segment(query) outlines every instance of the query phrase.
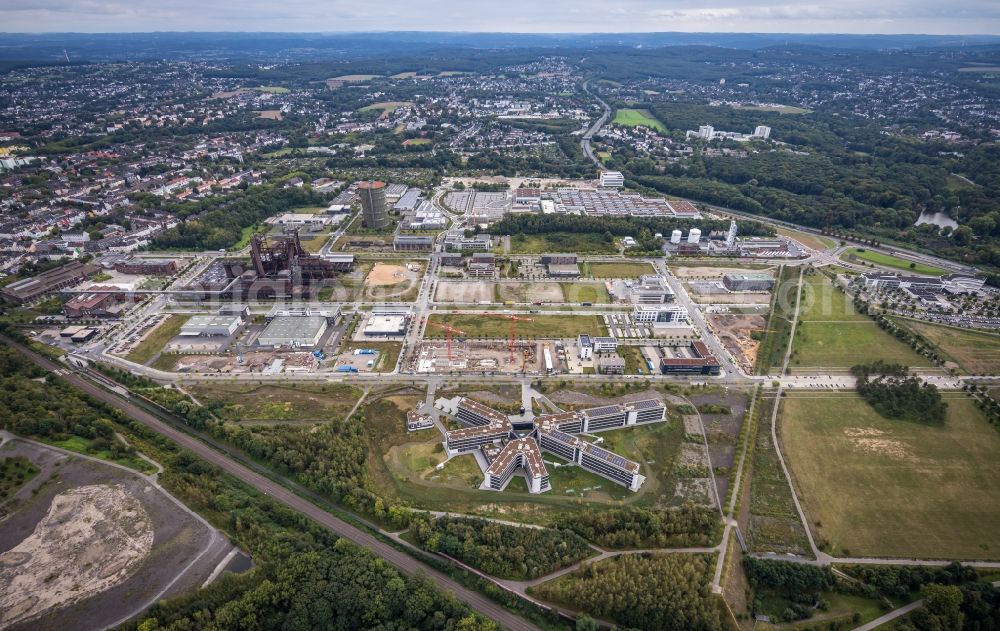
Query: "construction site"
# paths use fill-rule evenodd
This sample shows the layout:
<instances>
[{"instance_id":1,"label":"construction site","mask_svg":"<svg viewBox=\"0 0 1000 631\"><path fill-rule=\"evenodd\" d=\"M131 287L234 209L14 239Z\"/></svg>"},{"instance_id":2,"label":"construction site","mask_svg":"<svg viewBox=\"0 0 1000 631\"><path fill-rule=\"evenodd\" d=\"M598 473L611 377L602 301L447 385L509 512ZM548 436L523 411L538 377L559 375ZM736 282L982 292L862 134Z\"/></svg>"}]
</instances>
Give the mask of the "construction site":
<instances>
[{"instance_id":1,"label":"construction site","mask_svg":"<svg viewBox=\"0 0 1000 631\"><path fill-rule=\"evenodd\" d=\"M489 340L455 341L425 341L418 346L410 365L410 369L418 373L498 373L509 374L518 373L539 374L544 370L540 363L544 344L540 342L517 340L512 345L507 341Z\"/></svg>"},{"instance_id":2,"label":"construction site","mask_svg":"<svg viewBox=\"0 0 1000 631\"><path fill-rule=\"evenodd\" d=\"M760 344L759 339L754 339L753 333L757 332L759 338L766 330L766 320L762 315L742 314L709 314L706 318L712 329L726 349L740 364L745 371L751 372L755 366L757 354Z\"/></svg>"}]
</instances>

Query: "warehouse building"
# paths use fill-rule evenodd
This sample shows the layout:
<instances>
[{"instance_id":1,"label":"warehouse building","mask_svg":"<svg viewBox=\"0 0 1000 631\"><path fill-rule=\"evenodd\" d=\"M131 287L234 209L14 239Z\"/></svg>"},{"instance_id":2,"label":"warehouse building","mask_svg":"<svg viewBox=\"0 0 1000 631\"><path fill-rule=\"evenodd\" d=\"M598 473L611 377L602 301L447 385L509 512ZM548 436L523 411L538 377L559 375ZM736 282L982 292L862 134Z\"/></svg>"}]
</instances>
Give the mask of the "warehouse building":
<instances>
[{"instance_id":1,"label":"warehouse building","mask_svg":"<svg viewBox=\"0 0 1000 631\"><path fill-rule=\"evenodd\" d=\"M257 339L258 345L278 348L282 347L293 348L312 348L318 345L328 326L326 317L317 315L311 316L278 316L271 321Z\"/></svg>"},{"instance_id":2,"label":"warehouse building","mask_svg":"<svg viewBox=\"0 0 1000 631\"><path fill-rule=\"evenodd\" d=\"M97 266L74 261L56 268L41 273L29 278L13 282L0 289L0 296L18 304L23 304L35 301L57 291L77 284L100 270Z\"/></svg>"},{"instance_id":3,"label":"warehouse building","mask_svg":"<svg viewBox=\"0 0 1000 631\"><path fill-rule=\"evenodd\" d=\"M328 325L335 325L341 321L342 317L341 307L337 304L316 302L318 303L313 303L301 304L290 306L276 305L265 315L265 322L270 323L275 319L281 317L298 317L317 316L325 318Z\"/></svg>"},{"instance_id":4,"label":"warehouse building","mask_svg":"<svg viewBox=\"0 0 1000 631\"><path fill-rule=\"evenodd\" d=\"M397 234L393 240L393 249L396 251L432 251L434 243L434 238L430 236Z\"/></svg>"},{"instance_id":5,"label":"warehouse building","mask_svg":"<svg viewBox=\"0 0 1000 631\"><path fill-rule=\"evenodd\" d=\"M388 306L375 306L367 319L362 333L367 337L378 338L396 338L404 336L412 319L412 310L407 306L402 305L398 307Z\"/></svg>"},{"instance_id":6,"label":"warehouse building","mask_svg":"<svg viewBox=\"0 0 1000 631\"><path fill-rule=\"evenodd\" d=\"M239 316L227 315L196 315L189 318L182 326L179 335L183 337L225 337L234 334L242 324L242 320Z\"/></svg>"}]
</instances>

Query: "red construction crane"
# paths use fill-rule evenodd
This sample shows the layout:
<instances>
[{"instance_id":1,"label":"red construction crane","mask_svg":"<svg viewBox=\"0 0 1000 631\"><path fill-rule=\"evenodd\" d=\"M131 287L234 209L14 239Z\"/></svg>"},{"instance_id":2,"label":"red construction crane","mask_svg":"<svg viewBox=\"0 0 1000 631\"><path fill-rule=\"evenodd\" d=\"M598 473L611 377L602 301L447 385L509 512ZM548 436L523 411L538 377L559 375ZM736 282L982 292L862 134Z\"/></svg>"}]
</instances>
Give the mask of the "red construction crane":
<instances>
[{"instance_id":1,"label":"red construction crane","mask_svg":"<svg viewBox=\"0 0 1000 631\"><path fill-rule=\"evenodd\" d=\"M439 324L428 320L427 325L444 330L446 332L447 350L447 356L450 363L452 359L452 334L457 334L461 336L465 336L464 332L452 326L444 324Z\"/></svg>"},{"instance_id":2,"label":"red construction crane","mask_svg":"<svg viewBox=\"0 0 1000 631\"><path fill-rule=\"evenodd\" d=\"M488 313L484 313L485 316L503 318L510 321L510 325L508 342L509 358L509 363L513 364L513 358L516 335L516 322L532 322L534 318L518 316L514 314Z\"/></svg>"}]
</instances>

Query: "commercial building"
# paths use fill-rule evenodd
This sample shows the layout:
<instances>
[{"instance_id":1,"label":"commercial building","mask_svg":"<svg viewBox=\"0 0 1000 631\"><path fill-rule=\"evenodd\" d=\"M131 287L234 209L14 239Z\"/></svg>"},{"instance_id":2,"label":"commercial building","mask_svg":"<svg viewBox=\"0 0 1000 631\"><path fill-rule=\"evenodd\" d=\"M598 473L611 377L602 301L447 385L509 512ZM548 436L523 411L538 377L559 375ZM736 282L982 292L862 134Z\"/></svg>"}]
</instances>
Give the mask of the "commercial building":
<instances>
[{"instance_id":1,"label":"commercial building","mask_svg":"<svg viewBox=\"0 0 1000 631\"><path fill-rule=\"evenodd\" d=\"M585 334L581 334L578 338L579 358L582 360L586 360L591 358L593 353L593 344L589 335Z\"/></svg>"},{"instance_id":2,"label":"commercial building","mask_svg":"<svg viewBox=\"0 0 1000 631\"><path fill-rule=\"evenodd\" d=\"M941 293L946 291L954 294L975 293L982 289L986 280L963 274L950 274L939 277L917 276L906 276L892 273L874 272L863 274L861 278L866 289L872 290L891 289L903 289L908 291L925 293L934 292Z\"/></svg>"},{"instance_id":3,"label":"commercial building","mask_svg":"<svg viewBox=\"0 0 1000 631\"><path fill-rule=\"evenodd\" d=\"M688 350L690 356L661 357L660 366L662 374L687 374L718 375L720 371L720 366L718 361L704 343L700 341L693 341Z\"/></svg>"},{"instance_id":4,"label":"commercial building","mask_svg":"<svg viewBox=\"0 0 1000 631\"><path fill-rule=\"evenodd\" d=\"M633 319L635 323L663 324L670 323L686 323L688 320L688 309L679 305L640 305L635 306L633 313Z\"/></svg>"},{"instance_id":5,"label":"commercial building","mask_svg":"<svg viewBox=\"0 0 1000 631\"><path fill-rule=\"evenodd\" d=\"M519 188L515 190L514 200L514 204L527 205L539 203L541 199L541 193L540 189L534 188Z\"/></svg>"},{"instance_id":6,"label":"commercial building","mask_svg":"<svg viewBox=\"0 0 1000 631\"><path fill-rule=\"evenodd\" d=\"M317 315L312 316L278 316L271 321L257 339L257 343L262 346L297 348L312 348L318 345L328 326L326 317Z\"/></svg>"},{"instance_id":7,"label":"commercial building","mask_svg":"<svg viewBox=\"0 0 1000 631\"><path fill-rule=\"evenodd\" d=\"M393 249L396 251L432 251L434 243L434 238L430 236L397 234L393 240Z\"/></svg>"},{"instance_id":8,"label":"commercial building","mask_svg":"<svg viewBox=\"0 0 1000 631\"><path fill-rule=\"evenodd\" d=\"M562 265L574 265L578 263L578 257L576 254L568 253L551 253L541 255L540 260L540 264L545 265L557 264Z\"/></svg>"},{"instance_id":9,"label":"commercial building","mask_svg":"<svg viewBox=\"0 0 1000 631\"><path fill-rule=\"evenodd\" d=\"M579 277L581 273L579 267L576 263L566 264L561 264L553 263L548 265L547 271L549 276L556 278L574 278Z\"/></svg>"},{"instance_id":10,"label":"commercial building","mask_svg":"<svg viewBox=\"0 0 1000 631\"><path fill-rule=\"evenodd\" d=\"M613 171L602 171L600 174L600 186L603 188L619 188L624 186L624 177L621 172Z\"/></svg>"},{"instance_id":11,"label":"commercial building","mask_svg":"<svg viewBox=\"0 0 1000 631\"><path fill-rule=\"evenodd\" d=\"M455 416L458 421L464 425L469 426L481 426L508 420L508 417L504 414L472 399L463 397L459 400Z\"/></svg>"},{"instance_id":12,"label":"commercial building","mask_svg":"<svg viewBox=\"0 0 1000 631\"><path fill-rule=\"evenodd\" d=\"M169 259L155 259L129 258L114 265L114 269L122 274L143 275L171 276L177 273L177 266L176 261Z\"/></svg>"},{"instance_id":13,"label":"commercial building","mask_svg":"<svg viewBox=\"0 0 1000 631\"><path fill-rule=\"evenodd\" d=\"M231 315L196 315L189 318L181 327L180 336L185 337L224 337L234 334L242 323L242 317Z\"/></svg>"},{"instance_id":14,"label":"commercial building","mask_svg":"<svg viewBox=\"0 0 1000 631\"><path fill-rule=\"evenodd\" d=\"M473 237L469 238L462 233L450 233L445 236L444 244L446 250L457 252L466 251L486 251L492 249L492 237L488 234L478 234Z\"/></svg>"},{"instance_id":15,"label":"commercial building","mask_svg":"<svg viewBox=\"0 0 1000 631\"><path fill-rule=\"evenodd\" d=\"M285 213L270 218L265 222L269 224L280 226L287 231L298 228L303 228L309 231L320 231L332 221L329 215L319 213Z\"/></svg>"},{"instance_id":16,"label":"commercial building","mask_svg":"<svg viewBox=\"0 0 1000 631\"><path fill-rule=\"evenodd\" d=\"M0 289L0 296L7 300L20 304L32 302L62 289L76 285L91 275L96 274L100 269L96 266L74 261L61 266L41 273L29 278L13 282Z\"/></svg>"},{"instance_id":17,"label":"commercial building","mask_svg":"<svg viewBox=\"0 0 1000 631\"><path fill-rule=\"evenodd\" d=\"M377 315L371 314L368 319L363 332L366 337L379 338L377 337L392 338L396 338L404 336L409 324L409 317L397 315Z\"/></svg>"},{"instance_id":18,"label":"commercial building","mask_svg":"<svg viewBox=\"0 0 1000 631\"><path fill-rule=\"evenodd\" d=\"M770 291L773 287L775 283L775 278L768 274L754 273L727 273L723 275L723 285L731 291L744 291L757 292Z\"/></svg>"},{"instance_id":19,"label":"commercial building","mask_svg":"<svg viewBox=\"0 0 1000 631\"><path fill-rule=\"evenodd\" d=\"M654 305L670 303L675 300L675 294L665 278L660 275L650 274L641 276L638 283L629 288L628 291L630 302L636 305Z\"/></svg>"},{"instance_id":20,"label":"commercial building","mask_svg":"<svg viewBox=\"0 0 1000 631\"><path fill-rule=\"evenodd\" d=\"M563 188L553 192L556 213L573 213L600 216L666 216L699 219L701 215L697 208L688 201L667 200L663 198L645 198L637 194L623 194L619 191L605 190L584 190L572 188Z\"/></svg>"},{"instance_id":21,"label":"commercial building","mask_svg":"<svg viewBox=\"0 0 1000 631\"><path fill-rule=\"evenodd\" d=\"M605 336L600 337L595 337L591 338L593 350L596 353L613 353L617 352L618 342L615 337Z\"/></svg>"},{"instance_id":22,"label":"commercial building","mask_svg":"<svg viewBox=\"0 0 1000 631\"><path fill-rule=\"evenodd\" d=\"M596 360L596 369L598 374L613 375L624 375L625 371L625 360L621 356L615 355L599 355Z\"/></svg>"},{"instance_id":23,"label":"commercial building","mask_svg":"<svg viewBox=\"0 0 1000 631\"><path fill-rule=\"evenodd\" d=\"M529 492L535 494L550 490L549 477L538 444L534 439L525 437L511 440L507 443L491 463L486 472L486 477L491 490L502 491L516 472L521 469L524 473L528 484Z\"/></svg>"},{"instance_id":24,"label":"commercial building","mask_svg":"<svg viewBox=\"0 0 1000 631\"><path fill-rule=\"evenodd\" d=\"M75 296L63 305L63 313L69 318L119 318L129 308L131 301L124 292L112 291L101 291L93 293L87 293ZM95 287L91 289L112 290L116 288Z\"/></svg>"},{"instance_id":25,"label":"commercial building","mask_svg":"<svg viewBox=\"0 0 1000 631\"><path fill-rule=\"evenodd\" d=\"M359 183L358 194L362 207L362 217L364 228L384 228L390 224L386 203L386 183L379 181L368 181Z\"/></svg>"},{"instance_id":26,"label":"commercial building","mask_svg":"<svg viewBox=\"0 0 1000 631\"><path fill-rule=\"evenodd\" d=\"M496 275L496 268L495 264L486 262L476 262L470 260L466 269L468 276L475 278L494 278Z\"/></svg>"},{"instance_id":27,"label":"commercial building","mask_svg":"<svg viewBox=\"0 0 1000 631\"><path fill-rule=\"evenodd\" d=\"M509 438L513 430L511 423L505 418L485 425L470 426L448 431L446 435L446 448L449 454L453 455L475 450L489 443L496 443Z\"/></svg>"}]
</instances>

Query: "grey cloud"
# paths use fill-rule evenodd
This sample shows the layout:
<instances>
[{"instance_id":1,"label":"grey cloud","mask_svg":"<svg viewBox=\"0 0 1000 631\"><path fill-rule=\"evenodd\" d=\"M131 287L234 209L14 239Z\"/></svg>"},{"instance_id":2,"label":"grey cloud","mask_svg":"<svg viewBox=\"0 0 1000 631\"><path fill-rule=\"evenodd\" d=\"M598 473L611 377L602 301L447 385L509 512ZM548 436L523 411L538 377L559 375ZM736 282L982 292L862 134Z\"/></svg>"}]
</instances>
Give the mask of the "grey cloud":
<instances>
[{"instance_id":1,"label":"grey cloud","mask_svg":"<svg viewBox=\"0 0 1000 631\"><path fill-rule=\"evenodd\" d=\"M0 23L4 31L79 31L92 32L172 30L237 31L437 30L547 32L628 32L632 31L811 32L1000 33L1000 4L994 0L972 0L957 6L934 0L845 0L835 3L746 0L609 0L601 3L593 0L505 0L373 0L366 3L310 0L15 0L0 0Z\"/></svg>"}]
</instances>

